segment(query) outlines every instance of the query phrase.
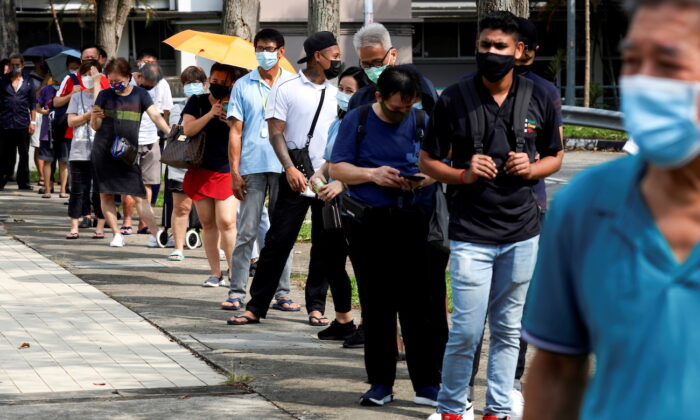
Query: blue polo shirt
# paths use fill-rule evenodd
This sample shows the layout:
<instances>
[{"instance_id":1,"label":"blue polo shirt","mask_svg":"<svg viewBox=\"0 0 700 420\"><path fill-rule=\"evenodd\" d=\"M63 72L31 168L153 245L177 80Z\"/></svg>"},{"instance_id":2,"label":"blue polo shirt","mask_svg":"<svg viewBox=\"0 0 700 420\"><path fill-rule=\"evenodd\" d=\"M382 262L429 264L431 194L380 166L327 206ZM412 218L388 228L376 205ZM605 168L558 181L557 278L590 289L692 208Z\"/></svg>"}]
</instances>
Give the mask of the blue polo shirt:
<instances>
[{"instance_id":1,"label":"blue polo shirt","mask_svg":"<svg viewBox=\"0 0 700 420\"><path fill-rule=\"evenodd\" d=\"M532 344L547 351L572 355L593 353L596 358L596 370L584 397L580 418L594 420L632 418L640 420L670 418L697 418L697 400L700 393L700 334L697 329L700 316L700 244L684 263L679 264L667 242L660 232L641 194L640 181L645 171L645 164L637 157L626 157L592 169L579 176L555 197L541 236L538 263L530 288L523 324L523 336Z\"/></svg>"},{"instance_id":2,"label":"blue polo shirt","mask_svg":"<svg viewBox=\"0 0 700 420\"><path fill-rule=\"evenodd\" d=\"M267 100L271 87L261 80L259 71L256 69L239 79L235 84L231 93L227 118L233 117L243 122L242 143L240 162L240 174L244 175L269 172L281 173L283 169L270 143L267 123L264 117ZM286 81L296 76L281 68L282 73L277 80L276 85Z\"/></svg>"}]
</instances>

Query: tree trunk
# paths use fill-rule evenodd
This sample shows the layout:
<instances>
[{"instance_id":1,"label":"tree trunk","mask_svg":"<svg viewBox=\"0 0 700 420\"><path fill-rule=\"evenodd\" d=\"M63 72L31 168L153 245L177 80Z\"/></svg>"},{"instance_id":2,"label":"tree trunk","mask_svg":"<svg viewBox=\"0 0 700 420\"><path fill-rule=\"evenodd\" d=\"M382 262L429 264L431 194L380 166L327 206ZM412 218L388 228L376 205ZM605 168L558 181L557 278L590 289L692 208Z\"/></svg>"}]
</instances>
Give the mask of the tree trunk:
<instances>
[{"instance_id":1,"label":"tree trunk","mask_svg":"<svg viewBox=\"0 0 700 420\"><path fill-rule=\"evenodd\" d=\"M528 18L529 16L529 0L477 0L477 12L479 21L487 15L493 12L501 10L509 11L518 16Z\"/></svg>"},{"instance_id":2,"label":"tree trunk","mask_svg":"<svg viewBox=\"0 0 700 420\"><path fill-rule=\"evenodd\" d=\"M55 7L54 1L53 0L49 0L51 13L53 18L53 19L59 39L60 44L64 46L64 41L60 24Z\"/></svg>"},{"instance_id":3,"label":"tree trunk","mask_svg":"<svg viewBox=\"0 0 700 420\"><path fill-rule=\"evenodd\" d=\"M223 0L222 34L237 36L252 42L258 30L260 5L260 0Z\"/></svg>"},{"instance_id":4,"label":"tree trunk","mask_svg":"<svg viewBox=\"0 0 700 420\"><path fill-rule=\"evenodd\" d=\"M15 5L15 0L0 0L0 57L7 58L10 54L19 52L18 31L16 16Z\"/></svg>"},{"instance_id":5,"label":"tree trunk","mask_svg":"<svg viewBox=\"0 0 700 420\"><path fill-rule=\"evenodd\" d=\"M583 107L590 107L590 94L591 72L591 46L590 23L590 0L584 0L585 4L585 9L584 13L585 17L585 57L584 80L584 100Z\"/></svg>"},{"instance_id":6,"label":"tree trunk","mask_svg":"<svg viewBox=\"0 0 700 420\"><path fill-rule=\"evenodd\" d=\"M320 31L331 31L338 40L340 33L340 13L339 8L340 0L308 0L309 13L308 14L308 36Z\"/></svg>"},{"instance_id":7,"label":"tree trunk","mask_svg":"<svg viewBox=\"0 0 700 420\"><path fill-rule=\"evenodd\" d=\"M98 0L96 4L96 39L98 44L104 48L110 58L115 57L119 46L125 24L129 14L134 4L134 0Z\"/></svg>"}]
</instances>

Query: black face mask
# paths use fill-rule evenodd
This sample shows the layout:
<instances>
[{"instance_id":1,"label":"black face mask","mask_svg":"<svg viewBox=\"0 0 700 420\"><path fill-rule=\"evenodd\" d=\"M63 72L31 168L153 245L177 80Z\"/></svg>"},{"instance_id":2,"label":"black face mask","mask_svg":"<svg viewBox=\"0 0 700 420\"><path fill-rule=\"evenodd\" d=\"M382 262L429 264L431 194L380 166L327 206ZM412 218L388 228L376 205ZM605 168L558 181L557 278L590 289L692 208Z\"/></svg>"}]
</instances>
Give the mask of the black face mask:
<instances>
[{"instance_id":1,"label":"black face mask","mask_svg":"<svg viewBox=\"0 0 700 420\"><path fill-rule=\"evenodd\" d=\"M478 52L476 55L477 66L479 71L488 81L493 83L503 79L514 66L515 64L515 57L511 55L503 55L491 53L484 53Z\"/></svg>"},{"instance_id":2,"label":"black face mask","mask_svg":"<svg viewBox=\"0 0 700 420\"><path fill-rule=\"evenodd\" d=\"M525 74L532 71L533 65L518 65L520 66L515 66L515 69L516 73L521 74Z\"/></svg>"},{"instance_id":3,"label":"black face mask","mask_svg":"<svg viewBox=\"0 0 700 420\"><path fill-rule=\"evenodd\" d=\"M324 73L325 77L329 80L336 78L340 73L341 69L341 61L339 60L329 60L330 62L330 66L328 69L324 69Z\"/></svg>"},{"instance_id":4,"label":"black face mask","mask_svg":"<svg viewBox=\"0 0 700 420\"><path fill-rule=\"evenodd\" d=\"M139 87L140 87L148 91L149 91L155 87L156 86L149 86L143 85L139 85Z\"/></svg>"},{"instance_id":5,"label":"black face mask","mask_svg":"<svg viewBox=\"0 0 700 420\"><path fill-rule=\"evenodd\" d=\"M231 88L224 85L211 83L209 87L209 90L211 94L215 99L220 100L224 99L229 96L230 92L231 92Z\"/></svg>"}]
</instances>

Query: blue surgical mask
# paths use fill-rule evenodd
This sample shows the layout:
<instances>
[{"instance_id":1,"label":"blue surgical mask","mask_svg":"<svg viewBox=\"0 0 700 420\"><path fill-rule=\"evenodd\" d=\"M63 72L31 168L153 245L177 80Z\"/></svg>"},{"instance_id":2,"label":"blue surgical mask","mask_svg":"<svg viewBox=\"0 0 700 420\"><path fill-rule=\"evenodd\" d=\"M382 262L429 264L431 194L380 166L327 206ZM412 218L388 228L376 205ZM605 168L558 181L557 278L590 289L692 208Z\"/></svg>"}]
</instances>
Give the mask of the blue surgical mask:
<instances>
[{"instance_id":1,"label":"blue surgical mask","mask_svg":"<svg viewBox=\"0 0 700 420\"><path fill-rule=\"evenodd\" d=\"M664 169L680 168L700 155L700 122L698 118L698 102L700 98L700 82L691 82L672 79L636 75L634 76L622 76L620 80L621 96L621 107L624 114L625 127L631 137L639 147L639 154L645 161Z\"/></svg>"},{"instance_id":2,"label":"blue surgical mask","mask_svg":"<svg viewBox=\"0 0 700 420\"><path fill-rule=\"evenodd\" d=\"M413 108L420 110L422 110L423 109L422 102L418 102L414 104L413 103Z\"/></svg>"},{"instance_id":3,"label":"blue surgical mask","mask_svg":"<svg viewBox=\"0 0 700 420\"><path fill-rule=\"evenodd\" d=\"M275 66L278 60L277 52L256 52L256 58L258 63L264 70L268 70Z\"/></svg>"},{"instance_id":4,"label":"blue surgical mask","mask_svg":"<svg viewBox=\"0 0 700 420\"><path fill-rule=\"evenodd\" d=\"M366 68L364 71L367 76L373 83L377 83L378 80L383 71L389 66L387 65L382 65L384 66Z\"/></svg>"},{"instance_id":5,"label":"blue surgical mask","mask_svg":"<svg viewBox=\"0 0 700 420\"><path fill-rule=\"evenodd\" d=\"M343 111L347 111L349 102L351 95L346 94L340 91L338 91L336 95L336 99L338 107Z\"/></svg>"},{"instance_id":6,"label":"blue surgical mask","mask_svg":"<svg viewBox=\"0 0 700 420\"><path fill-rule=\"evenodd\" d=\"M123 82L110 82L110 88L116 92L120 92L126 89L127 85Z\"/></svg>"},{"instance_id":7,"label":"blue surgical mask","mask_svg":"<svg viewBox=\"0 0 700 420\"><path fill-rule=\"evenodd\" d=\"M204 93L204 90L203 83L199 82L195 83L191 83L184 85L183 90L184 94L188 97L190 97L194 95L199 95Z\"/></svg>"}]
</instances>

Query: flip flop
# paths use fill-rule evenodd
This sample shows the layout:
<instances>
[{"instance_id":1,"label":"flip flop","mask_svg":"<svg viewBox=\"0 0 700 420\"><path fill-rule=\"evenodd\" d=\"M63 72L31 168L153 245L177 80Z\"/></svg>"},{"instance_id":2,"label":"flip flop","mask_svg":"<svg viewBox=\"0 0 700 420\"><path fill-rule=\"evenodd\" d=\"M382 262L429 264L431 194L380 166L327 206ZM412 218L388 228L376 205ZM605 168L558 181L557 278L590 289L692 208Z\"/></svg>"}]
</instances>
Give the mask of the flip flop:
<instances>
[{"instance_id":1,"label":"flip flop","mask_svg":"<svg viewBox=\"0 0 700 420\"><path fill-rule=\"evenodd\" d=\"M230 325L241 325L254 324L258 324L260 323L259 319L257 320L251 317L244 315L238 315L231 319L227 320L227 324ZM242 318L246 321L237 321L238 318Z\"/></svg>"},{"instance_id":2,"label":"flip flop","mask_svg":"<svg viewBox=\"0 0 700 420\"><path fill-rule=\"evenodd\" d=\"M309 316L309 325L316 327L322 327L330 325L330 321L324 316L319 317L315 316ZM323 320L327 321L329 322L324 323Z\"/></svg>"},{"instance_id":3,"label":"flip flop","mask_svg":"<svg viewBox=\"0 0 700 420\"><path fill-rule=\"evenodd\" d=\"M239 303L239 306L223 306L219 307L223 310L240 310L242 306L242 302L243 303L241 299L236 297L236 298L229 297L229 298L225 301L233 304L238 303Z\"/></svg>"},{"instance_id":4,"label":"flip flop","mask_svg":"<svg viewBox=\"0 0 700 420\"><path fill-rule=\"evenodd\" d=\"M78 239L79 237L79 233L68 233L70 234L66 235L66 239L72 240L74 239Z\"/></svg>"},{"instance_id":5,"label":"flip flop","mask_svg":"<svg viewBox=\"0 0 700 420\"><path fill-rule=\"evenodd\" d=\"M103 233L99 233L95 232L92 237L92 239L104 239L104 237L105 237Z\"/></svg>"},{"instance_id":6,"label":"flip flop","mask_svg":"<svg viewBox=\"0 0 700 420\"><path fill-rule=\"evenodd\" d=\"M41 197L41 198L48 199L52 198L51 194L43 194Z\"/></svg>"},{"instance_id":7,"label":"flip flop","mask_svg":"<svg viewBox=\"0 0 700 420\"><path fill-rule=\"evenodd\" d=\"M137 230L137 234L146 234L150 235L151 233L148 227L145 227Z\"/></svg>"},{"instance_id":8,"label":"flip flop","mask_svg":"<svg viewBox=\"0 0 700 420\"><path fill-rule=\"evenodd\" d=\"M294 303L293 300L289 299L278 299L275 304L272 305L272 309L273 309L286 312L297 312L301 310L301 307L292 308L283 306L286 304L290 305Z\"/></svg>"},{"instance_id":9,"label":"flip flop","mask_svg":"<svg viewBox=\"0 0 700 420\"><path fill-rule=\"evenodd\" d=\"M63 198L63 199L71 197L68 195L70 194L61 193L63 194L59 194L59 198Z\"/></svg>"},{"instance_id":10,"label":"flip flop","mask_svg":"<svg viewBox=\"0 0 700 420\"><path fill-rule=\"evenodd\" d=\"M127 236L132 234L132 227L130 226L124 226L120 227L120 233L123 235Z\"/></svg>"},{"instance_id":11,"label":"flip flop","mask_svg":"<svg viewBox=\"0 0 700 420\"><path fill-rule=\"evenodd\" d=\"M168 260L171 261L182 261L186 258L185 257L182 251L176 250L175 250L168 256Z\"/></svg>"}]
</instances>

